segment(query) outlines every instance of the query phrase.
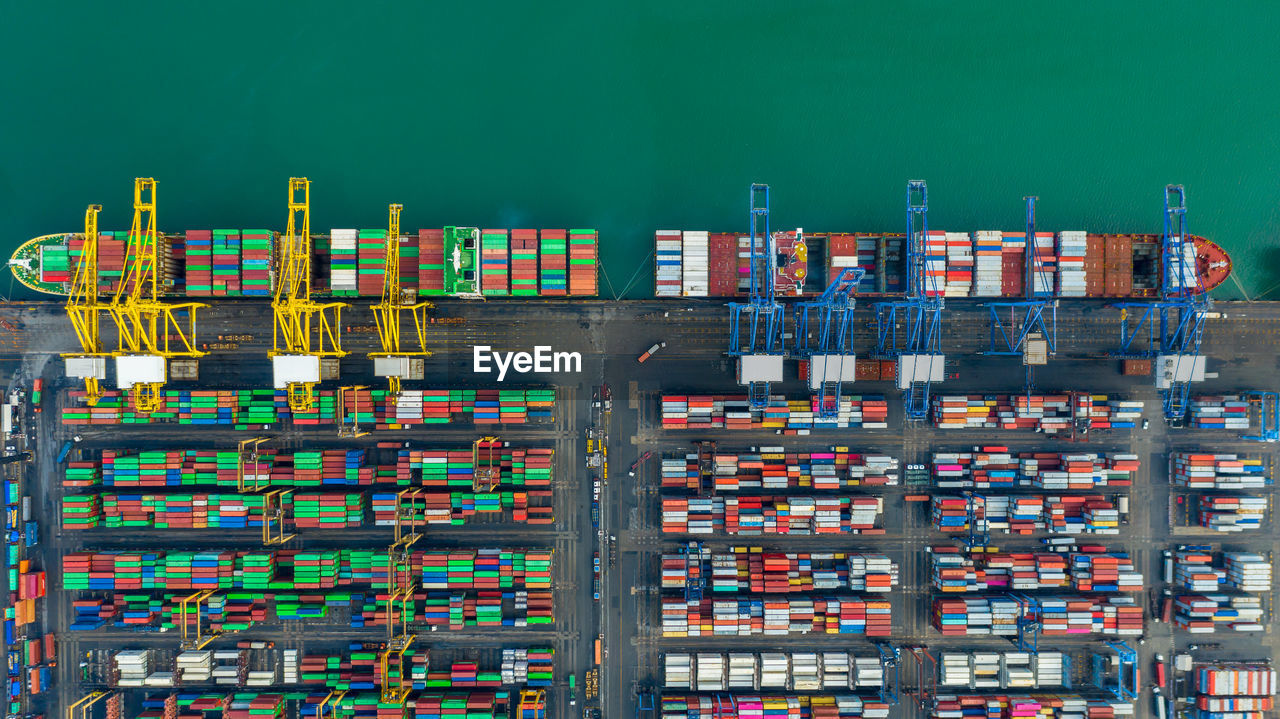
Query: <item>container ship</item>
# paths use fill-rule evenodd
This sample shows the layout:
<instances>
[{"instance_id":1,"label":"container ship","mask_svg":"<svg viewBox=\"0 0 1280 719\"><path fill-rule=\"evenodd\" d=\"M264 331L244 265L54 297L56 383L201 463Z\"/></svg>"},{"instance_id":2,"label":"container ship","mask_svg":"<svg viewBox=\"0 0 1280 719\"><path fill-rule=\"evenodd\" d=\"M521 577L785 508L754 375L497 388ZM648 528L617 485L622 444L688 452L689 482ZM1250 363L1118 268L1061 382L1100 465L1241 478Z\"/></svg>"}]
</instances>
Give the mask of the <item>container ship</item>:
<instances>
[{"instance_id":1,"label":"container ship","mask_svg":"<svg viewBox=\"0 0 1280 719\"><path fill-rule=\"evenodd\" d=\"M435 228L399 237L401 286L421 297L595 297L598 293L598 232L591 229L487 229L463 227ZM275 293L275 258L281 234L266 230L214 229L160 235L157 253L165 295L184 297L269 297ZM336 297L378 297L382 293L387 241L387 230L334 229L329 234L313 235L313 290L318 295ZM83 233L64 233L36 237L19 247L8 263L21 284L39 292L66 296L84 245ZM127 232L100 232L98 243L99 280L104 294L114 293L122 281L132 251Z\"/></svg>"},{"instance_id":2,"label":"container ship","mask_svg":"<svg viewBox=\"0 0 1280 719\"><path fill-rule=\"evenodd\" d=\"M928 231L924 251L929 294L958 298L1026 297L1029 281L1035 296L1069 298L1148 298L1158 296L1162 280L1162 236L1158 234L1097 234L1080 231L1038 232L1029 240L1024 232L986 231L971 232ZM849 233L809 233L798 230L772 233L776 258L775 289L779 297L817 296L846 268L860 268L866 273L856 292L863 296L892 296L906 293L905 234ZM704 231L659 230L655 235L655 294L659 297L738 297L749 292L751 239L739 233L711 233ZM1185 286L1197 285L1207 292L1221 285L1231 273L1231 258L1220 246L1202 237L1189 235L1182 245L1186 261ZM1032 272L1027 272L1027 241L1032 242Z\"/></svg>"}]
</instances>

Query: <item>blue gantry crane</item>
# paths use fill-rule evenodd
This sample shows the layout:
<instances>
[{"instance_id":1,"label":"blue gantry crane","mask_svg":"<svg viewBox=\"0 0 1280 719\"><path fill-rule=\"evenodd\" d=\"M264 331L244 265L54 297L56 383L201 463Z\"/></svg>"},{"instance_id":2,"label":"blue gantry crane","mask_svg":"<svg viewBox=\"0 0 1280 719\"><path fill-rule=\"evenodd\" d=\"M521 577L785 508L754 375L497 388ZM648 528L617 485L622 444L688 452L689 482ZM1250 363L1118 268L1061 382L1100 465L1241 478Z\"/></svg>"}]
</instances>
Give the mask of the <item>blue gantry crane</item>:
<instances>
[{"instance_id":1,"label":"blue gantry crane","mask_svg":"<svg viewBox=\"0 0 1280 719\"><path fill-rule=\"evenodd\" d=\"M658 713L655 704L655 693L651 691L639 691L637 695L636 715L636 719L656 719Z\"/></svg>"},{"instance_id":2,"label":"blue gantry crane","mask_svg":"<svg viewBox=\"0 0 1280 719\"><path fill-rule=\"evenodd\" d=\"M1161 391L1164 416L1167 421L1179 421L1186 417L1191 383L1204 380L1205 358L1200 352L1204 320L1211 305L1197 268L1195 247L1186 231L1186 197L1183 185L1168 185L1165 189L1165 218L1162 245L1162 261L1160 297L1154 300L1118 303L1114 306L1121 310L1121 341L1116 356L1124 358L1152 358L1155 386Z\"/></svg>"},{"instance_id":3,"label":"blue gantry crane","mask_svg":"<svg viewBox=\"0 0 1280 719\"><path fill-rule=\"evenodd\" d=\"M899 648L883 642L877 642L876 646L879 656L881 668L881 685L879 689L879 697L881 701L894 705L898 704L901 685L900 674L900 652Z\"/></svg>"},{"instance_id":4,"label":"blue gantry crane","mask_svg":"<svg viewBox=\"0 0 1280 719\"><path fill-rule=\"evenodd\" d=\"M1263 442L1275 442L1280 441L1280 393L1272 391L1249 391L1242 393L1242 398L1249 402L1251 412L1256 405L1258 412L1259 425L1257 434L1244 435L1241 439Z\"/></svg>"},{"instance_id":5,"label":"blue gantry crane","mask_svg":"<svg viewBox=\"0 0 1280 719\"><path fill-rule=\"evenodd\" d=\"M794 357L809 362L808 382L815 399L817 417L830 418L838 416L843 383L855 381L856 355L853 349L853 313L856 303L853 294L866 273L862 268L844 268L819 297L813 300L796 303L794 307L795 323Z\"/></svg>"},{"instance_id":6,"label":"blue gantry crane","mask_svg":"<svg viewBox=\"0 0 1280 719\"><path fill-rule=\"evenodd\" d=\"M1039 260L1035 239L1035 211L1037 196L1024 197L1026 208L1026 233L1023 281L1024 285L1024 297L1016 300L1002 300L986 303L989 313L990 335L989 348L985 354L996 356L1021 356L1025 371L1025 391L1029 395L1034 391L1034 366L1046 364L1049 356L1056 353L1057 336L1056 318L1057 302L1053 295L1052 281Z\"/></svg>"},{"instance_id":7,"label":"blue gantry crane","mask_svg":"<svg viewBox=\"0 0 1280 719\"><path fill-rule=\"evenodd\" d=\"M769 185L755 183L750 186L750 279L748 303L730 303L730 339L729 356L737 358L737 377L739 383L747 386L751 407L764 409L768 404L770 383L782 381L785 346L783 338L784 324L783 306L776 300L775 292L777 261L773 238L769 228Z\"/></svg>"},{"instance_id":8,"label":"blue gantry crane","mask_svg":"<svg viewBox=\"0 0 1280 719\"><path fill-rule=\"evenodd\" d=\"M943 380L945 357L940 348L944 301L938 275L932 273L945 267L945 257L928 256L927 187L923 180L908 181L907 196L907 235L905 239L907 280L905 298L898 300L876 303L877 347L874 357L897 360L897 386L903 391L906 418L911 421L923 421L928 415L931 383ZM903 333L898 332L899 319L903 324Z\"/></svg>"},{"instance_id":9,"label":"blue gantry crane","mask_svg":"<svg viewBox=\"0 0 1280 719\"><path fill-rule=\"evenodd\" d=\"M1109 657L1100 652L1094 653L1092 658L1093 682L1097 688L1109 692L1119 700L1136 699L1140 690L1137 666L1137 653L1124 641L1108 641L1104 644L1115 653L1115 664L1117 675L1113 686L1107 681Z\"/></svg>"},{"instance_id":10,"label":"blue gantry crane","mask_svg":"<svg viewBox=\"0 0 1280 719\"><path fill-rule=\"evenodd\" d=\"M1042 627L1041 617L1042 607L1038 598L1022 594L1017 594L1010 597L1018 603L1017 634L1015 644L1019 651L1038 653L1038 643Z\"/></svg>"}]
</instances>

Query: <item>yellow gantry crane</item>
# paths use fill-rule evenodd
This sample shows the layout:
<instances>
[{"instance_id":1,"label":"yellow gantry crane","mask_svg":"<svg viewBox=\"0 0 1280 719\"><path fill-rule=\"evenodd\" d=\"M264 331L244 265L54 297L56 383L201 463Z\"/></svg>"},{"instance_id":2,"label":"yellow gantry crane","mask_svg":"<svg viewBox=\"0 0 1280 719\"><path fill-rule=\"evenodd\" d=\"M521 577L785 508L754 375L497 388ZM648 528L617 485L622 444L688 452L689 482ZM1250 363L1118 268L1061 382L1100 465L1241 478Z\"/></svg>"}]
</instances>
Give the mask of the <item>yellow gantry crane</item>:
<instances>
[{"instance_id":1,"label":"yellow gantry crane","mask_svg":"<svg viewBox=\"0 0 1280 719\"><path fill-rule=\"evenodd\" d=\"M494 462L496 451L500 460L500 444L497 436L485 436L473 442L472 449L473 484L472 491L477 492L490 492L501 483L501 471L500 462ZM485 462L481 465L482 451Z\"/></svg>"},{"instance_id":2,"label":"yellow gantry crane","mask_svg":"<svg viewBox=\"0 0 1280 719\"><path fill-rule=\"evenodd\" d=\"M274 318L273 348L269 355L273 360L274 387L287 389L289 406L294 413L311 411L315 403L313 388L321 379L321 359L347 356L341 345L341 310L349 305L337 302L317 303L311 297L312 257L309 212L309 181L305 178L290 178L288 192L288 217L286 233L279 241L277 256L277 285L272 305Z\"/></svg>"},{"instance_id":3,"label":"yellow gantry crane","mask_svg":"<svg viewBox=\"0 0 1280 719\"><path fill-rule=\"evenodd\" d=\"M99 301L97 252L98 244L98 216L102 208L97 204L88 206L85 217L83 247L75 269L70 293L65 308L81 346L81 353L64 353L67 376L83 379L86 393L86 403L90 406L95 406L101 398L100 381L105 378L106 357L111 354L103 352L100 337L100 315L104 308Z\"/></svg>"},{"instance_id":4,"label":"yellow gantry crane","mask_svg":"<svg viewBox=\"0 0 1280 719\"><path fill-rule=\"evenodd\" d=\"M136 178L134 189L134 215L126 249L125 267L118 287L106 309L117 326L119 337L118 350L112 354L116 358L117 387L131 389L136 410L147 415L159 408L161 398L160 393L167 376L168 360L176 358L198 358L207 354L196 349L196 310L207 305L193 302L168 303L160 300L160 276L162 269L156 218L156 181L151 178Z\"/></svg>"},{"instance_id":5,"label":"yellow gantry crane","mask_svg":"<svg viewBox=\"0 0 1280 719\"><path fill-rule=\"evenodd\" d=\"M178 606L178 616L181 632L181 640L180 645L182 649L192 651L202 649L220 636L223 632L214 632L204 633L203 628L203 616L202 607L207 607L209 599L215 595L214 591L208 589L195 592L184 598L179 599Z\"/></svg>"},{"instance_id":6,"label":"yellow gantry crane","mask_svg":"<svg viewBox=\"0 0 1280 719\"><path fill-rule=\"evenodd\" d=\"M337 428L338 436L344 438L358 438L369 435L369 431L361 430L359 424L359 406L354 411L348 412L346 407L349 396L358 402L360 392L369 388L360 384L359 386L348 386L339 388L336 408L337 416Z\"/></svg>"},{"instance_id":7,"label":"yellow gantry crane","mask_svg":"<svg viewBox=\"0 0 1280 719\"><path fill-rule=\"evenodd\" d=\"M381 303L372 307L381 342L381 351L368 354L374 361L375 375L388 377L390 401L394 403L401 391L402 379L423 379L421 363L415 363L413 358L425 358L432 355L426 348L427 311L433 307L432 302L418 301L416 291L402 288L400 280L400 219L402 204L390 204L383 288ZM400 339L400 316L403 311L413 316L418 349L411 351L402 350Z\"/></svg>"},{"instance_id":8,"label":"yellow gantry crane","mask_svg":"<svg viewBox=\"0 0 1280 719\"><path fill-rule=\"evenodd\" d=\"M413 596L416 585L412 564L412 547L421 537L417 527L417 513L420 507L425 512L425 498L419 506L419 496L416 491L404 490L397 495L393 543L388 547L387 576L387 597L385 610L388 638L380 657L381 682L381 702L403 706L411 690L412 682L405 672L404 655L417 638L410 628L415 608Z\"/></svg>"},{"instance_id":9,"label":"yellow gantry crane","mask_svg":"<svg viewBox=\"0 0 1280 719\"><path fill-rule=\"evenodd\" d=\"M346 691L331 690L325 698L320 703L317 707L315 715L316 719L337 719L337 715L341 702L348 692Z\"/></svg>"},{"instance_id":10,"label":"yellow gantry crane","mask_svg":"<svg viewBox=\"0 0 1280 719\"><path fill-rule=\"evenodd\" d=\"M264 545L283 545L297 535L285 531L286 516L284 506L293 494L293 489L271 489L269 479L265 485L261 483L256 468L260 455L260 446L268 439L260 437L239 441L237 451L237 488L240 493L259 493L263 500L262 539ZM245 468L246 464L251 464L254 468L252 479L247 478Z\"/></svg>"},{"instance_id":11,"label":"yellow gantry crane","mask_svg":"<svg viewBox=\"0 0 1280 719\"><path fill-rule=\"evenodd\" d=\"M93 691L67 707L65 713L65 719L91 719L93 706L104 699L108 702L107 718L111 719L113 713L118 717L122 695L116 692L102 691Z\"/></svg>"}]
</instances>

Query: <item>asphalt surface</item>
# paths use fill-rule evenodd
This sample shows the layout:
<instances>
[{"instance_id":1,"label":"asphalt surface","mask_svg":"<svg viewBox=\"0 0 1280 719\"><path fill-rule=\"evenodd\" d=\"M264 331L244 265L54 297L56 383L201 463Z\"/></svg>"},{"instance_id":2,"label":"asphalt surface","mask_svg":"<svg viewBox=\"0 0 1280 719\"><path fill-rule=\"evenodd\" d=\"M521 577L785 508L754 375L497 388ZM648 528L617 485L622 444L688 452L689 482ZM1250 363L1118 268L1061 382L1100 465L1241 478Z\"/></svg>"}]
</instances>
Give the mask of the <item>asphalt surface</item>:
<instances>
[{"instance_id":1,"label":"asphalt surface","mask_svg":"<svg viewBox=\"0 0 1280 719\"><path fill-rule=\"evenodd\" d=\"M514 444L555 448L555 525L542 527L492 521L448 530L429 529L420 547L554 547L556 623L552 629L423 633L418 639L438 658L489 658L501 646L553 646L557 685L549 694L550 717L582 716L585 672L594 665L594 640L604 637L600 682L603 717L634 717L639 693L660 690L663 651L844 650L871 657L876 650L864 637L839 635L734 638L662 639L660 629L659 555L676 549L688 538L661 534L657 458L690 451L697 440L717 440L722 451L765 445L807 450L838 445L896 455L903 464L927 462L929 452L1000 443L1013 450L1137 452L1143 465L1130 492L1131 513L1120 537L1102 539L1108 548L1130 551L1142 569L1154 603L1162 586L1161 551L1178 543L1211 543L1217 548L1280 553L1272 522L1252 535L1209 536L1186 524L1185 507L1167 481L1167 454L1183 449L1247 452L1275 460L1274 446L1241 441L1229 432L1170 428L1159 419L1159 397L1148 378L1123 377L1111 356L1119 337L1118 312L1097 304L1060 306L1056 355L1035 376L1040 390L1113 392L1146 402L1147 431L1098 432L1070 439L1033 433L945 430L903 423L898 392L887 382L860 382L854 391L885 394L890 401L889 430L816 430L809 436L780 436L770 432L662 431L657 401L661 393L740 393L724 350L728 342L726 309L718 302L440 302L431 331L427 378L406 387L556 387L559 394L553 423L503 426L496 434ZM27 386L36 375L46 379L46 410L38 419L35 463L27 466L25 486L42 518L42 542L32 556L47 569L56 570L60 554L82 548L258 548L257 534L95 530L73 533L56 527L61 478L55 454L71 429L57 424L57 403L67 401L57 353L73 349L74 337L57 303L0 305L0 316L22 327L0 342L0 370L10 386ZM743 544L799 551L873 551L886 553L901 566L902 584L892 592L894 645L901 647L1010 649L1004 639L944 639L929 627L930 590L926 546L949 541L930 527L926 503L904 503L907 486L872 491L885 497L884 536L705 538L710 549ZM1224 318L1207 321L1203 340L1212 376L1194 394L1278 388L1280 368L1274 349L1280 334L1280 303L1218 303ZM68 634L71 596L52 572L41 625L59 634L61 656L54 693L29 704L32 710L56 711L100 683L106 650L123 646L175 649L176 636L113 630ZM218 336L253 335L201 360L199 381L169 387L236 388L269 386L270 313L264 303L227 302L200 312L200 342L219 343ZM950 306L941 345L948 354L947 379L934 393L995 393L1021 390L1024 374L1016 358L980 356L989 343L985 310L960 303ZM1151 658L1199 643L1197 658L1255 659L1276 656L1274 622L1262 636L1191 636L1150 620L1140 651L1144 688L1137 715L1150 715ZM462 448L488 430L462 425L411 431L377 431L361 439L339 439L332 429L278 427L260 432L281 449L371 446L380 441L406 441L421 447ZM224 428L155 425L84 429L78 450L118 447L230 448L251 434ZM505 382L472 372L472 346L485 344L507 352L541 345L582 354L582 373L508 375ZM234 638L273 639L278 650L325 651L353 641L379 641L384 630L352 630L342 622L262 626ZM347 311L340 384L380 385L364 355L378 343L367 309ZM586 434L590 426L608 432L608 481L603 483L600 532L589 521L594 470L586 468ZM304 529L289 547L385 547L390 532L371 528L338 532ZM895 716L923 716L906 695L921 684L914 663L905 650L900 664L904 703ZM1053 643L1078 655L1076 691L1088 693L1087 658L1098 642L1053 639ZM869 348L874 342L870 311L860 307L855 346ZM991 542L1003 549L1030 549L1040 539L995 534ZM599 551L604 565L601 601L592 599L592 553ZM611 412L593 406L592 398L605 384L613 391ZM669 344L646 364L636 364L636 356L659 339ZM773 391L802 397L804 387L793 375ZM646 450L655 455L630 478L626 470ZM578 706L568 706L568 675L576 674ZM251 660L268 667L277 656L266 651ZM610 564L610 537L617 537Z\"/></svg>"}]
</instances>

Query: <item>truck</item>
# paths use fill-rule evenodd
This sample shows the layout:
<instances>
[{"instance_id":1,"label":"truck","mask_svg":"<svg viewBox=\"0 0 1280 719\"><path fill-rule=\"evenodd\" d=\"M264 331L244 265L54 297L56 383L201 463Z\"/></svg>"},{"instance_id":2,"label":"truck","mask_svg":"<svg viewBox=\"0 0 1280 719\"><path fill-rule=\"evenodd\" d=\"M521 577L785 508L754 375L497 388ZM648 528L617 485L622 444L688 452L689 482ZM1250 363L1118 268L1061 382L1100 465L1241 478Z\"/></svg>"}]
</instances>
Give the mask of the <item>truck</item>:
<instances>
[{"instance_id":1,"label":"truck","mask_svg":"<svg viewBox=\"0 0 1280 719\"><path fill-rule=\"evenodd\" d=\"M1165 659L1162 654L1155 654L1155 661L1154 671L1155 681L1155 686L1163 690L1166 685L1166 672Z\"/></svg>"},{"instance_id":2,"label":"truck","mask_svg":"<svg viewBox=\"0 0 1280 719\"><path fill-rule=\"evenodd\" d=\"M591 507L591 517L592 527L595 531L600 529L600 517L599 500L593 500Z\"/></svg>"},{"instance_id":3,"label":"truck","mask_svg":"<svg viewBox=\"0 0 1280 719\"><path fill-rule=\"evenodd\" d=\"M57 458L57 462L61 463L65 462L74 444L70 439L62 445Z\"/></svg>"},{"instance_id":4,"label":"truck","mask_svg":"<svg viewBox=\"0 0 1280 719\"><path fill-rule=\"evenodd\" d=\"M667 343L665 341L661 341L654 344L650 347L637 358L637 363L644 363L651 357L661 349L666 347Z\"/></svg>"},{"instance_id":5,"label":"truck","mask_svg":"<svg viewBox=\"0 0 1280 719\"><path fill-rule=\"evenodd\" d=\"M576 693L576 674L569 674L569 702L570 706L575 706L577 702Z\"/></svg>"},{"instance_id":6,"label":"truck","mask_svg":"<svg viewBox=\"0 0 1280 719\"><path fill-rule=\"evenodd\" d=\"M43 381L41 377L34 380L32 391L32 398L33 410L36 414L42 412L41 404L42 400Z\"/></svg>"},{"instance_id":7,"label":"truck","mask_svg":"<svg viewBox=\"0 0 1280 719\"><path fill-rule=\"evenodd\" d=\"M38 524L34 521L25 522L24 529L24 538L26 547L34 547L38 542Z\"/></svg>"}]
</instances>

